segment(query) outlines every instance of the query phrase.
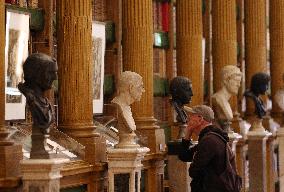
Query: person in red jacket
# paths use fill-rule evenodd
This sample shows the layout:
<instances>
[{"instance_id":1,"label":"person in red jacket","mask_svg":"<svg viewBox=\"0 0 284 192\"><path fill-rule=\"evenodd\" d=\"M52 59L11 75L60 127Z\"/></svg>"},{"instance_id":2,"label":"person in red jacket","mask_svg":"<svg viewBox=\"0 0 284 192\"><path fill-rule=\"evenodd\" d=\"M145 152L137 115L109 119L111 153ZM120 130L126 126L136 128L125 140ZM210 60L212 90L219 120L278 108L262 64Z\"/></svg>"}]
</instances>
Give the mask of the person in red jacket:
<instances>
[{"instance_id":1,"label":"person in red jacket","mask_svg":"<svg viewBox=\"0 0 284 192\"><path fill-rule=\"evenodd\" d=\"M205 105L198 105L189 110L189 118L187 130L185 136L182 140L182 149L179 154L179 159L186 162L192 162L189 169L189 175L192 179L191 186L191 192L229 192L226 188L226 183L218 176L225 171L226 167L226 157L227 143L229 140L228 134L215 125L213 124L214 118L214 114L213 110L209 107ZM230 163L236 172L235 160L234 155L229 148L230 153L229 156ZM198 136L198 144L194 145L191 139L193 133Z\"/></svg>"}]
</instances>

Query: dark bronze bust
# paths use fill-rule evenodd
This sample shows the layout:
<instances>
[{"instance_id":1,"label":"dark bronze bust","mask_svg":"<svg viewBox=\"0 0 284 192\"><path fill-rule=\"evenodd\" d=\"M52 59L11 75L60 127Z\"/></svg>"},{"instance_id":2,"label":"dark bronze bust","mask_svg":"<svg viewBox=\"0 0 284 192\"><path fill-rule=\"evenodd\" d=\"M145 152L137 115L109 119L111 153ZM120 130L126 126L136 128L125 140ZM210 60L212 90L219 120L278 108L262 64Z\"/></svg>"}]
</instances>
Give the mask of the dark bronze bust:
<instances>
[{"instance_id":1,"label":"dark bronze bust","mask_svg":"<svg viewBox=\"0 0 284 192\"><path fill-rule=\"evenodd\" d=\"M172 106L173 106L177 114L177 121L184 124L187 123L187 115L183 108L184 105L190 103L191 99L192 95L193 97L192 88L192 84L190 80L186 77L181 76L177 76L171 80L169 90L172 97L171 102Z\"/></svg>"},{"instance_id":2,"label":"dark bronze bust","mask_svg":"<svg viewBox=\"0 0 284 192\"><path fill-rule=\"evenodd\" d=\"M54 120L53 116L54 117L51 105L47 98L44 95L44 91L50 89L54 80L57 79L57 65L56 60L47 55L40 53L36 53L29 56L26 60L23 65L24 78L25 82L23 83L19 83L18 88L20 92L24 94L26 98L27 104L31 113L33 121L32 132L32 140L31 159L42 159L49 158L48 152L45 149L46 143L46 139L48 136L50 126Z\"/></svg>"},{"instance_id":3,"label":"dark bronze bust","mask_svg":"<svg viewBox=\"0 0 284 192\"><path fill-rule=\"evenodd\" d=\"M264 95L268 89L268 86L270 81L270 77L268 74L261 72L260 72L253 75L251 81L250 89L245 92L244 95L246 98L251 99L254 101L255 107L255 114L256 114L258 118L262 119L266 114L266 111L262 100L260 97L260 95Z\"/></svg>"}]
</instances>

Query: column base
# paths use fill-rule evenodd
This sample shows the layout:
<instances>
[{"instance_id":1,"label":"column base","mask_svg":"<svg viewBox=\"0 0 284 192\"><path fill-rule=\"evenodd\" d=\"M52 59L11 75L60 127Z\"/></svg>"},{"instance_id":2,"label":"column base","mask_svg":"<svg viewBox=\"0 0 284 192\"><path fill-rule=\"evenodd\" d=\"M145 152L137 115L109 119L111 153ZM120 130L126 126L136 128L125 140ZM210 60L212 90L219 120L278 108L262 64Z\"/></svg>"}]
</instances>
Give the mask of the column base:
<instances>
[{"instance_id":1,"label":"column base","mask_svg":"<svg viewBox=\"0 0 284 192\"><path fill-rule=\"evenodd\" d=\"M17 177L21 176L20 175L20 168L19 164L20 162L23 158L22 146L20 145L12 145L8 146L0 146L0 178Z\"/></svg>"},{"instance_id":2,"label":"column base","mask_svg":"<svg viewBox=\"0 0 284 192\"><path fill-rule=\"evenodd\" d=\"M47 160L41 159L28 159L30 160L25 160L21 161L21 167L23 178L22 176L23 184L23 191L26 192L30 192L34 191L39 192L59 192L60 190L60 178L62 177L60 174L60 170L63 166L63 165L69 161L68 159L45 159Z\"/></svg>"},{"instance_id":3,"label":"column base","mask_svg":"<svg viewBox=\"0 0 284 192\"><path fill-rule=\"evenodd\" d=\"M14 142L10 140L7 139L7 138L9 134L9 133L6 129L5 127L0 127L0 146L8 146L13 145Z\"/></svg>"},{"instance_id":4,"label":"column base","mask_svg":"<svg viewBox=\"0 0 284 192\"><path fill-rule=\"evenodd\" d=\"M141 139L140 144L141 146L145 146L149 148L152 154L153 153L157 153L161 152L161 150L160 146L165 144L165 137L164 130L162 129L157 125L156 124L157 120L155 118L151 117L147 117L145 118L135 118L135 120L137 128L136 134L139 136L139 134L141 134L140 139Z\"/></svg>"},{"instance_id":5,"label":"column base","mask_svg":"<svg viewBox=\"0 0 284 192\"><path fill-rule=\"evenodd\" d=\"M67 125L59 125L58 128L60 130L67 134L73 138L77 141L85 146L85 156L83 157L82 158L92 164L94 164L98 162L106 162L106 140L100 134L95 132L96 126L92 125L85 125L87 126L79 125L73 125L75 126Z\"/></svg>"}]
</instances>

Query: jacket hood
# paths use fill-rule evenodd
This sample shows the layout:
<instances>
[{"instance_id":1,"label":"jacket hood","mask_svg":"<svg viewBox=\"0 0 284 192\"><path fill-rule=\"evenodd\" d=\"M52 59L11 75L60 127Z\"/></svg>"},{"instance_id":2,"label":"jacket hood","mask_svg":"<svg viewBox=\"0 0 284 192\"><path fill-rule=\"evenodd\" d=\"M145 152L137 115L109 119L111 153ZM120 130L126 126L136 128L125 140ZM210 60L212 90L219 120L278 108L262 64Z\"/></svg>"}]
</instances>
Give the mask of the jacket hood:
<instances>
[{"instance_id":1,"label":"jacket hood","mask_svg":"<svg viewBox=\"0 0 284 192\"><path fill-rule=\"evenodd\" d=\"M212 125L206 127L200 132L198 141L200 141L202 138L203 137L208 133L210 132L214 132L220 135L228 142L229 142L229 140L228 133L219 128Z\"/></svg>"}]
</instances>

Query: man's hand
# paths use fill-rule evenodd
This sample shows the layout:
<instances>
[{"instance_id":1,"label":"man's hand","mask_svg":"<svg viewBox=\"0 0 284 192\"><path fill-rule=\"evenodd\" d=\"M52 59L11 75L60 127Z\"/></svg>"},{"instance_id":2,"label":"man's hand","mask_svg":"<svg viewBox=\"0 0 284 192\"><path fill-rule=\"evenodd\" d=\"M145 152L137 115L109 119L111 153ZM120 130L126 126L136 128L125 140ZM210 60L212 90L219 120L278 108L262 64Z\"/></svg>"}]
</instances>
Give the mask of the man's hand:
<instances>
[{"instance_id":1,"label":"man's hand","mask_svg":"<svg viewBox=\"0 0 284 192\"><path fill-rule=\"evenodd\" d=\"M193 129L192 126L187 126L187 128L185 130L185 135L184 139L186 140L190 140L193 133Z\"/></svg>"}]
</instances>

